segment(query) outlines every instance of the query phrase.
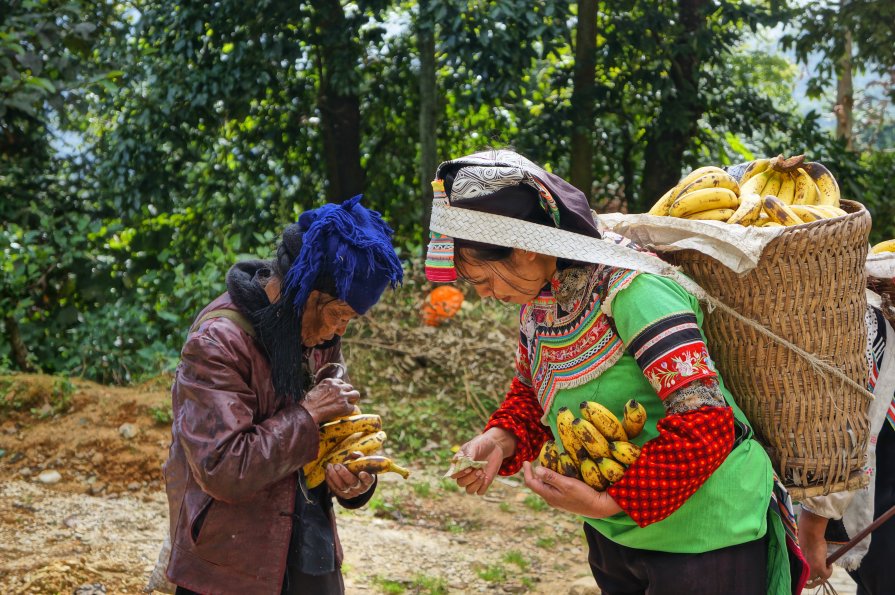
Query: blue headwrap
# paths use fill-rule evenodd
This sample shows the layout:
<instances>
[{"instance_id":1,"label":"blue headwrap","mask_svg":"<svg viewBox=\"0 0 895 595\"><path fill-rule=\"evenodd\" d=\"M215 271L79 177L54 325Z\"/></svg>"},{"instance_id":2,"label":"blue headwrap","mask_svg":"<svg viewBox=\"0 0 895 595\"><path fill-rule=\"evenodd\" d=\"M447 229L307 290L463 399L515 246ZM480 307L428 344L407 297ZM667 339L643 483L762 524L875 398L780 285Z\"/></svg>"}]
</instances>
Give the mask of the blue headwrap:
<instances>
[{"instance_id":1,"label":"blue headwrap","mask_svg":"<svg viewBox=\"0 0 895 595\"><path fill-rule=\"evenodd\" d=\"M331 280L335 290L335 297L347 303L360 315L366 313L379 299L388 286L394 287L403 280L403 269L390 240L393 231L383 220L380 214L359 204L362 196L358 195L340 204L327 204L319 208L304 212L299 218L298 223L302 243L300 252L285 275L284 294L290 298L297 313L302 311L311 291L319 288L319 280Z\"/></svg>"}]
</instances>

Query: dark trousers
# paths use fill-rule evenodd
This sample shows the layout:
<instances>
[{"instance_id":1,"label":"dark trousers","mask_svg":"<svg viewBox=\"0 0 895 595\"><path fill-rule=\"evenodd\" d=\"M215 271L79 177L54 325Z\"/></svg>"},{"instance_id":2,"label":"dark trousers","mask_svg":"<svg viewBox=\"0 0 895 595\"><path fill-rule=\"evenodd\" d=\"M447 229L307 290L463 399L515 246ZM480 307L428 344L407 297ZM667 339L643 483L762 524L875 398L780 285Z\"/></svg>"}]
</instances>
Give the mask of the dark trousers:
<instances>
[{"instance_id":1,"label":"dark trousers","mask_svg":"<svg viewBox=\"0 0 895 595\"><path fill-rule=\"evenodd\" d=\"M304 574L291 571L287 571L287 575L284 580L282 595L344 595L343 579L340 570L319 576ZM174 595L200 595L202 594L178 586Z\"/></svg>"},{"instance_id":2,"label":"dark trousers","mask_svg":"<svg viewBox=\"0 0 895 595\"><path fill-rule=\"evenodd\" d=\"M748 543L699 554L681 554L658 552L629 548L613 542L585 523L584 527L589 549L588 557L592 572L603 595L765 595L767 576L767 537Z\"/></svg>"},{"instance_id":3,"label":"dark trousers","mask_svg":"<svg viewBox=\"0 0 895 595\"><path fill-rule=\"evenodd\" d=\"M895 593L895 518L891 518L871 534L870 546L858 569L849 573L858 585L857 595L885 595ZM874 496L874 518L877 518L895 505L895 432L887 419L879 436L877 444L877 459L876 480Z\"/></svg>"}]
</instances>

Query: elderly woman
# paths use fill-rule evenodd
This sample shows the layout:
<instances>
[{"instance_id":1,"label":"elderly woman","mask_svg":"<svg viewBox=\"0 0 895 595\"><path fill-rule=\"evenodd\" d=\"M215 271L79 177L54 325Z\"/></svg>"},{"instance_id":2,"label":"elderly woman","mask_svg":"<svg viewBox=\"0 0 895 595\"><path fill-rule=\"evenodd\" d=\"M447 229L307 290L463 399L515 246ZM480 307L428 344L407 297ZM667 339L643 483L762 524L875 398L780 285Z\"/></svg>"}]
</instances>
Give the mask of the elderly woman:
<instances>
[{"instance_id":1,"label":"elderly woman","mask_svg":"<svg viewBox=\"0 0 895 595\"><path fill-rule=\"evenodd\" d=\"M458 276L472 284L480 296L520 305L520 332L515 366L516 374L503 403L491 417L484 432L461 447L462 454L486 463L483 469L466 469L453 476L469 494L484 494L497 474L510 475L523 468L526 485L553 507L582 516L592 573L604 594L649 594L712 593L761 595L798 592L806 576L794 540L788 538L778 510L772 466L714 366L701 327L703 313L697 300L675 281L634 267L650 260L622 238L601 238L583 193L514 152L500 151L476 154L443 163L437 170L427 273L432 281L450 281ZM630 398L644 405L648 414L646 426L633 441L643 449L639 457L607 491L599 492L579 480L530 464L546 440L558 437L557 414L563 407L577 412L582 401L596 401L619 415ZM791 546L796 572L791 572L787 545Z\"/></svg>"},{"instance_id":2,"label":"elderly woman","mask_svg":"<svg viewBox=\"0 0 895 595\"><path fill-rule=\"evenodd\" d=\"M386 288L402 281L402 267L390 243L391 231L376 212L364 208L356 197L342 204L331 204L306 212L284 231L275 260L239 262L227 274L227 292L208 305L196 319L183 348L172 391L174 417L172 443L165 467L172 549L166 574L179 593L286 594L342 594L344 590L340 569L342 554L335 528L332 497L348 508L363 506L372 494L376 478L362 471L357 477L341 465L327 466L325 483L313 489L306 488L301 468L318 456L318 424L352 413L359 394L343 375L340 339L350 321L374 306Z\"/></svg>"}]
</instances>

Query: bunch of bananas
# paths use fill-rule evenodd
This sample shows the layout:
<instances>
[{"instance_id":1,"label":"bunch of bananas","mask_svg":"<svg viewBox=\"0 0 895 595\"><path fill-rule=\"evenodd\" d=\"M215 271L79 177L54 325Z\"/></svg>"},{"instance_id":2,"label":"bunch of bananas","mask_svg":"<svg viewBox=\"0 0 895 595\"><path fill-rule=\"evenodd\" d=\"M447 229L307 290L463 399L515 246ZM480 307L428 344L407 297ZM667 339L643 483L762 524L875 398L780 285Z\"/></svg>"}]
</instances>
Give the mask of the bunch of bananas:
<instances>
[{"instance_id":1,"label":"bunch of bananas","mask_svg":"<svg viewBox=\"0 0 895 595\"><path fill-rule=\"evenodd\" d=\"M545 442L539 456L539 464L567 476L580 479L598 491L603 491L611 484L621 479L627 466L633 464L640 454L640 448L629 441L640 434L647 418L645 407L631 398L626 404L621 422L609 409L598 403L586 400L580 404L581 417L577 419L569 408L563 407L558 411L557 424L562 449L552 440Z\"/></svg>"},{"instance_id":2,"label":"bunch of bananas","mask_svg":"<svg viewBox=\"0 0 895 595\"><path fill-rule=\"evenodd\" d=\"M320 425L320 433L318 455L315 460L305 465L303 469L308 487L315 488L325 480L325 469L328 464L342 464L355 475L362 471L372 473L396 472L406 479L410 472L384 456L373 456L381 448L387 436L382 429L381 416L373 414L363 414L356 405L355 411L349 415ZM354 452L360 452L363 456L354 459L350 458Z\"/></svg>"},{"instance_id":3,"label":"bunch of bananas","mask_svg":"<svg viewBox=\"0 0 895 595\"><path fill-rule=\"evenodd\" d=\"M875 254L891 252L895 252L895 239L891 239L879 243L873 246L870 251Z\"/></svg>"},{"instance_id":4,"label":"bunch of bananas","mask_svg":"<svg viewBox=\"0 0 895 595\"><path fill-rule=\"evenodd\" d=\"M804 154L787 159L781 156L759 159L749 163L739 182L722 169L712 166L703 167L691 172L657 201L647 214L699 220L712 220L745 226L770 227L791 226L841 216L847 213L840 208L840 192L838 184L828 169L818 162L804 162Z\"/></svg>"}]
</instances>

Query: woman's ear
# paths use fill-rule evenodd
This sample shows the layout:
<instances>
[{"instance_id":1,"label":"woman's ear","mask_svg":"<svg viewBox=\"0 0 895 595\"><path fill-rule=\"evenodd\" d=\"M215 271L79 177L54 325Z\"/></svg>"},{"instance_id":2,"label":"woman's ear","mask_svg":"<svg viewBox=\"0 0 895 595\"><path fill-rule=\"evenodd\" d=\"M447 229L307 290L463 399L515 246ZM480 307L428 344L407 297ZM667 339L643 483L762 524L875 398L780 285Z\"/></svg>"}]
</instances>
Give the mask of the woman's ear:
<instances>
[{"instance_id":1,"label":"woman's ear","mask_svg":"<svg viewBox=\"0 0 895 595\"><path fill-rule=\"evenodd\" d=\"M514 259L522 259L523 262L533 262L537 257L537 253L522 249L518 248L514 248L513 251Z\"/></svg>"}]
</instances>

